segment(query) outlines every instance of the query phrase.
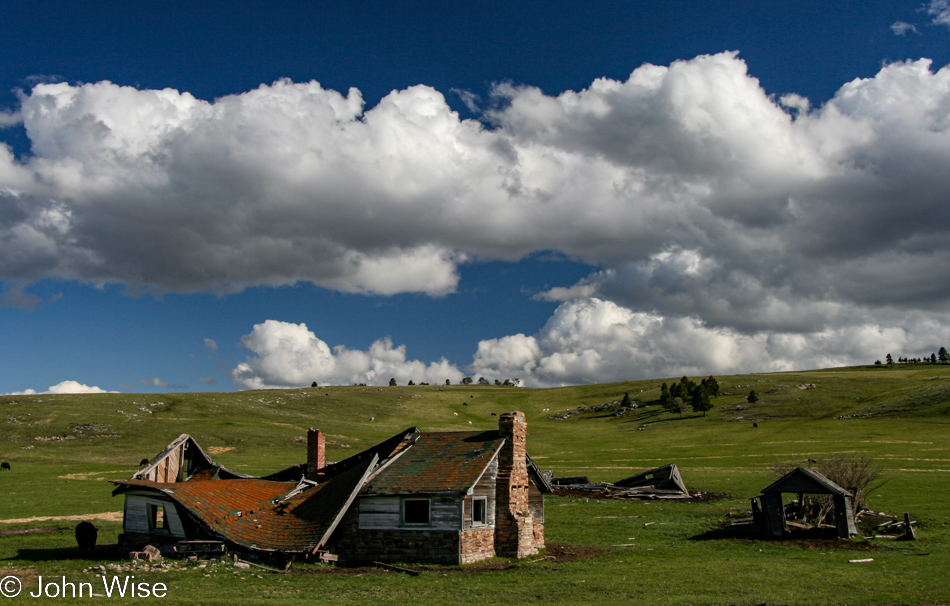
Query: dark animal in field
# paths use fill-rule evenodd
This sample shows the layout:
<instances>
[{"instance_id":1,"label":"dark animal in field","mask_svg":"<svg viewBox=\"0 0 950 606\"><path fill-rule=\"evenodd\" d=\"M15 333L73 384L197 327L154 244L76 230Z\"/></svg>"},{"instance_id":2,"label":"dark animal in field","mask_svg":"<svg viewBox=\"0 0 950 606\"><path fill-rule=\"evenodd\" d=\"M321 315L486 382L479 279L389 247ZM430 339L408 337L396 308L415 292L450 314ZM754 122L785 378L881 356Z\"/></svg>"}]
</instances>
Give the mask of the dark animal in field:
<instances>
[{"instance_id":1,"label":"dark animal in field","mask_svg":"<svg viewBox=\"0 0 950 606\"><path fill-rule=\"evenodd\" d=\"M9 462L3 461L5 462L0 463L0 470L12 470L11 466Z\"/></svg>"},{"instance_id":2,"label":"dark animal in field","mask_svg":"<svg viewBox=\"0 0 950 606\"><path fill-rule=\"evenodd\" d=\"M140 463L140 466L143 466L148 465L149 461L149 459L145 458L143 458Z\"/></svg>"},{"instance_id":3,"label":"dark animal in field","mask_svg":"<svg viewBox=\"0 0 950 606\"><path fill-rule=\"evenodd\" d=\"M75 534L80 554L85 555L92 556L97 542L98 530L91 522L83 521L76 525Z\"/></svg>"}]
</instances>

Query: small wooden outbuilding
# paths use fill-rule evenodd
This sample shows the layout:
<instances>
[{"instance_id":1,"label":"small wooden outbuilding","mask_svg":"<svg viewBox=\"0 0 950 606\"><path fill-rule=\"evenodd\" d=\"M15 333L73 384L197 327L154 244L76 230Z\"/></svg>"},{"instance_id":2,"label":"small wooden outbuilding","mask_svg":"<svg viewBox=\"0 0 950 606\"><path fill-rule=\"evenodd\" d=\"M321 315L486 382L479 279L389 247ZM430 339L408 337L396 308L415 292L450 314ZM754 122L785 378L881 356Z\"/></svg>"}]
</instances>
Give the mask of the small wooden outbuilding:
<instances>
[{"instance_id":1,"label":"small wooden outbuilding","mask_svg":"<svg viewBox=\"0 0 950 606\"><path fill-rule=\"evenodd\" d=\"M761 511L753 498L753 514L761 534L768 536L781 537L785 535L787 525L782 498L782 493L807 494L826 494L832 496L834 507L835 524L839 538L847 538L857 535L853 509L853 495L848 491L818 472L808 468L798 467L764 489L759 499Z\"/></svg>"}]
</instances>

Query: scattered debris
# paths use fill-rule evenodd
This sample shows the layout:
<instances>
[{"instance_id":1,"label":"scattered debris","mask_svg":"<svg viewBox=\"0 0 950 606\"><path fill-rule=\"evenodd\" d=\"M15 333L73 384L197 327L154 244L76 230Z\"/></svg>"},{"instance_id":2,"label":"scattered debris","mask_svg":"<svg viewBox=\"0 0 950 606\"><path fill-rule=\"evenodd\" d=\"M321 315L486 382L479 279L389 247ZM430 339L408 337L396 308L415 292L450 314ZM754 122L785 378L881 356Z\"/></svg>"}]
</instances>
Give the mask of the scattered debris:
<instances>
[{"instance_id":1,"label":"scattered debris","mask_svg":"<svg viewBox=\"0 0 950 606\"><path fill-rule=\"evenodd\" d=\"M615 400L601 404L586 406L580 406L575 409L558 413L550 417L549 420L560 421L568 419L579 414L595 412L604 412L613 411L614 416L622 416L639 408L639 404L635 400L629 408L622 405L620 400Z\"/></svg>"},{"instance_id":2,"label":"scattered debris","mask_svg":"<svg viewBox=\"0 0 950 606\"><path fill-rule=\"evenodd\" d=\"M54 441L58 441L71 440L76 439L76 436L63 434L64 435L50 436L37 436L33 438L34 441L47 442Z\"/></svg>"},{"instance_id":3,"label":"scattered debris","mask_svg":"<svg viewBox=\"0 0 950 606\"><path fill-rule=\"evenodd\" d=\"M137 551L129 552L129 559L134 562L142 561L145 562L155 562L160 561L163 559L159 549L151 545L146 545L142 551Z\"/></svg>"}]
</instances>

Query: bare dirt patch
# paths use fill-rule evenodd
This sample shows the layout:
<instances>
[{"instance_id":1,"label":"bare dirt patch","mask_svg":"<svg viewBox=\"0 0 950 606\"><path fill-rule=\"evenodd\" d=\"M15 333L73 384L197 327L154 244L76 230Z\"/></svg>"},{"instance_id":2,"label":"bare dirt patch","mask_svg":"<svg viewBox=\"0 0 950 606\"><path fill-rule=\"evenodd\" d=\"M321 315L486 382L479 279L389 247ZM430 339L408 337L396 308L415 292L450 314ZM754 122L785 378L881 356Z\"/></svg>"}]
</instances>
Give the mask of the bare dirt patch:
<instances>
[{"instance_id":1,"label":"bare dirt patch","mask_svg":"<svg viewBox=\"0 0 950 606\"><path fill-rule=\"evenodd\" d=\"M554 561L562 563L589 560L604 556L612 551L606 548L555 542L547 543L546 556Z\"/></svg>"},{"instance_id":2,"label":"bare dirt patch","mask_svg":"<svg viewBox=\"0 0 950 606\"><path fill-rule=\"evenodd\" d=\"M107 512L95 514L86 514L63 516L42 516L26 518L6 519L0 519L0 524L12 524L42 522L73 521L97 520L101 521L118 522L123 520L123 511L117 512Z\"/></svg>"},{"instance_id":3,"label":"bare dirt patch","mask_svg":"<svg viewBox=\"0 0 950 606\"><path fill-rule=\"evenodd\" d=\"M100 476L108 474L119 473L128 473L128 470L114 470L110 471L94 472L77 473L58 476L59 479L76 480L104 480L105 478L95 476Z\"/></svg>"},{"instance_id":4,"label":"bare dirt patch","mask_svg":"<svg viewBox=\"0 0 950 606\"><path fill-rule=\"evenodd\" d=\"M219 454L231 451L235 449L235 447L208 447L204 449L210 454Z\"/></svg>"},{"instance_id":5,"label":"bare dirt patch","mask_svg":"<svg viewBox=\"0 0 950 606\"><path fill-rule=\"evenodd\" d=\"M20 583L24 587L37 585L38 575L34 569L26 567L0 566L0 580L9 576L14 576L19 579Z\"/></svg>"}]
</instances>

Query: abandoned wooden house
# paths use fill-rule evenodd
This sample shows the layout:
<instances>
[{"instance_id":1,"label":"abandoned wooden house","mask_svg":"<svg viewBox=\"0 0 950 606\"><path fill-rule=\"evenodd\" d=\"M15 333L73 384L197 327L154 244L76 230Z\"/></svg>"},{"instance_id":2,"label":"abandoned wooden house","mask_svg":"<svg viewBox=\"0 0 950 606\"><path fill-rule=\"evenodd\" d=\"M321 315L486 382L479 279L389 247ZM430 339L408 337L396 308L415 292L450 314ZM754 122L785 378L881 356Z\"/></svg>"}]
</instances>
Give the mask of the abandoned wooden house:
<instances>
[{"instance_id":1,"label":"abandoned wooden house","mask_svg":"<svg viewBox=\"0 0 950 606\"><path fill-rule=\"evenodd\" d=\"M761 496L752 500L753 518L756 529L761 536L782 537L786 535L789 525L782 496L785 493L798 494L798 503L802 503L804 494L829 495L833 502L834 524L838 538L848 538L857 534L853 508L853 495L848 491L815 470L798 467L764 489Z\"/></svg>"},{"instance_id":2,"label":"abandoned wooden house","mask_svg":"<svg viewBox=\"0 0 950 606\"><path fill-rule=\"evenodd\" d=\"M308 432L308 462L257 478L231 471L206 454L190 436L182 435L131 479L117 482L113 494L125 496L124 521L120 544L133 551L145 544L170 546L204 542L217 543L225 548L281 558L321 557L347 563L408 561L457 564L470 563L497 555L522 558L544 547L544 495L551 488L526 452L527 426L522 412L501 414L497 431L423 432L414 427L341 462L325 464L325 439L320 431Z\"/></svg>"}]
</instances>

